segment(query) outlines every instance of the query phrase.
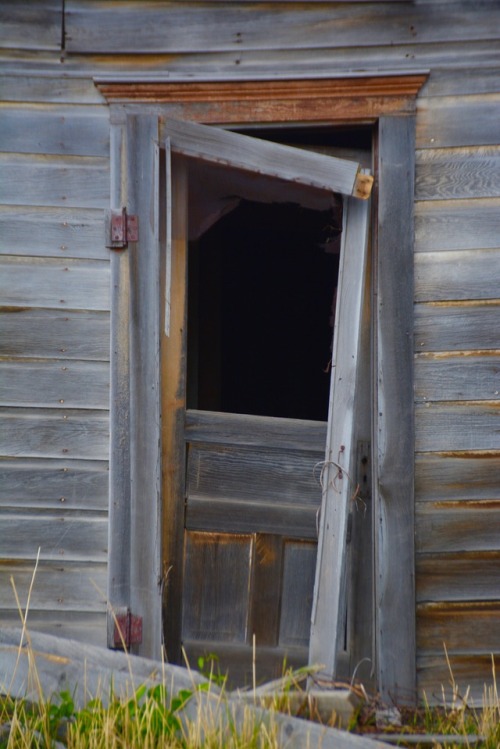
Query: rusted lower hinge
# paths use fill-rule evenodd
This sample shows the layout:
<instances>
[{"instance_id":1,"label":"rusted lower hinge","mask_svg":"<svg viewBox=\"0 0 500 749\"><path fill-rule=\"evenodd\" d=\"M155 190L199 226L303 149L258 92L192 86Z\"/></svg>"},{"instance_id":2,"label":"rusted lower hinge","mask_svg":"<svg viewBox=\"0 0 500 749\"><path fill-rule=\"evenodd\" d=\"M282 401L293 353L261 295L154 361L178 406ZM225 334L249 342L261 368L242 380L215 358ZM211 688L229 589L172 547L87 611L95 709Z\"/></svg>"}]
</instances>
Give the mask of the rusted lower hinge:
<instances>
[{"instance_id":1,"label":"rusted lower hinge","mask_svg":"<svg viewBox=\"0 0 500 749\"><path fill-rule=\"evenodd\" d=\"M142 625L143 621L141 616L137 616L132 614L129 609L121 609L113 615L114 625L112 642L109 646L115 649L129 649L131 645L142 644Z\"/></svg>"},{"instance_id":2,"label":"rusted lower hinge","mask_svg":"<svg viewBox=\"0 0 500 749\"><path fill-rule=\"evenodd\" d=\"M128 215L125 207L117 210L110 210L106 211L105 218L106 222L105 227L106 247L113 249L123 249L127 247L129 242L138 242L138 215Z\"/></svg>"}]
</instances>

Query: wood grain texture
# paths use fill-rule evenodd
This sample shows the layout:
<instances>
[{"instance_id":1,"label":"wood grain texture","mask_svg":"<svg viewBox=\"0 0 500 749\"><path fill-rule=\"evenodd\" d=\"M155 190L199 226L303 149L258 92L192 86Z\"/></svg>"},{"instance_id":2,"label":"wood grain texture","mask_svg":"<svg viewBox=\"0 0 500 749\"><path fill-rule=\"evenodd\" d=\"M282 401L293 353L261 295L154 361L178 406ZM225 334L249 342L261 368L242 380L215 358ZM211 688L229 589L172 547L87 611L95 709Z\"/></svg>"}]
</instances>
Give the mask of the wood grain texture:
<instances>
[{"instance_id":1,"label":"wood grain texture","mask_svg":"<svg viewBox=\"0 0 500 749\"><path fill-rule=\"evenodd\" d=\"M41 105L1 104L0 109L0 147L2 152L7 152L106 157L109 157L109 126L108 111L100 105L53 105L49 106Z\"/></svg>"},{"instance_id":2,"label":"wood grain texture","mask_svg":"<svg viewBox=\"0 0 500 749\"><path fill-rule=\"evenodd\" d=\"M9 102L34 103L101 104L105 101L94 84L91 77L82 78L78 77L63 78L58 71L54 70L52 75L37 75L37 71L32 71L29 75L21 75L17 70L15 75L8 75L2 81L2 97L4 101Z\"/></svg>"},{"instance_id":3,"label":"wood grain texture","mask_svg":"<svg viewBox=\"0 0 500 749\"><path fill-rule=\"evenodd\" d=\"M7 457L46 458L59 458L101 460L107 460L109 448L109 426L107 413L100 411L61 410L44 409L2 408L0 412L3 428L0 434L0 455Z\"/></svg>"},{"instance_id":4,"label":"wood grain texture","mask_svg":"<svg viewBox=\"0 0 500 749\"><path fill-rule=\"evenodd\" d=\"M284 544L283 575L281 599L281 614L279 628L279 646L307 647L309 643L310 621L312 605L316 559L317 552L315 543L289 540Z\"/></svg>"},{"instance_id":5,"label":"wood grain texture","mask_svg":"<svg viewBox=\"0 0 500 749\"><path fill-rule=\"evenodd\" d=\"M496 663L496 674L500 663L500 659L497 654L481 655L451 655L448 661L443 653L442 655L422 655L417 658L417 674L419 693L424 693L430 704L443 704L443 696L448 704L452 704L454 690L451 675L453 675L453 682L458 686L461 695L467 693L469 704L481 705L486 689L492 689L494 685L493 677Z\"/></svg>"},{"instance_id":6,"label":"wood grain texture","mask_svg":"<svg viewBox=\"0 0 500 749\"><path fill-rule=\"evenodd\" d=\"M488 147L449 149L437 149L416 151L416 171L415 194L416 200L428 200L482 198L494 198L500 195L500 147ZM500 111L500 101L498 106Z\"/></svg>"},{"instance_id":7,"label":"wood grain texture","mask_svg":"<svg viewBox=\"0 0 500 749\"><path fill-rule=\"evenodd\" d=\"M499 244L500 218L500 198L494 199L484 199L417 202L415 206L415 252L421 252L483 248L497 248Z\"/></svg>"},{"instance_id":8,"label":"wood grain texture","mask_svg":"<svg viewBox=\"0 0 500 749\"><path fill-rule=\"evenodd\" d=\"M89 461L41 459L1 458L0 463L0 506L14 508L87 510L91 511L106 511L108 504L108 468L107 461Z\"/></svg>"},{"instance_id":9,"label":"wood grain texture","mask_svg":"<svg viewBox=\"0 0 500 749\"><path fill-rule=\"evenodd\" d=\"M470 452L417 453L415 457L415 490L418 501L442 501L451 500L478 499L490 500L498 498L498 477L500 473L500 451L489 450L483 451L475 450Z\"/></svg>"},{"instance_id":10,"label":"wood grain texture","mask_svg":"<svg viewBox=\"0 0 500 749\"><path fill-rule=\"evenodd\" d=\"M416 142L417 148L443 148L467 146L498 145L498 131L496 126L500 104L500 94L491 94L423 99L417 103L417 121Z\"/></svg>"},{"instance_id":11,"label":"wood grain texture","mask_svg":"<svg viewBox=\"0 0 500 749\"><path fill-rule=\"evenodd\" d=\"M417 643L421 654L441 654L445 646L449 654L461 653L470 654L487 655L493 653L500 654L500 627L497 626L500 614L500 602L449 602L418 604L417 609Z\"/></svg>"},{"instance_id":12,"label":"wood grain texture","mask_svg":"<svg viewBox=\"0 0 500 749\"><path fill-rule=\"evenodd\" d=\"M60 0L29 0L20 4L14 0L5 0L0 9L0 46L18 49L50 50L59 51L61 47L61 40L63 17L63 9Z\"/></svg>"},{"instance_id":13,"label":"wood grain texture","mask_svg":"<svg viewBox=\"0 0 500 749\"><path fill-rule=\"evenodd\" d=\"M416 548L419 554L441 552L480 551L500 551L500 541L498 530L500 519L500 501L496 500L489 501L435 502L416 503Z\"/></svg>"},{"instance_id":14,"label":"wood grain texture","mask_svg":"<svg viewBox=\"0 0 500 749\"><path fill-rule=\"evenodd\" d=\"M491 351L473 352L433 353L416 354L415 359L415 398L417 402L430 401L492 400L500 395L500 351Z\"/></svg>"},{"instance_id":15,"label":"wood grain texture","mask_svg":"<svg viewBox=\"0 0 500 749\"><path fill-rule=\"evenodd\" d=\"M5 509L2 513L2 529L1 554L4 559L16 559L35 560L40 548L40 559L46 561L105 562L107 551L107 519L105 514L96 514L72 512L66 513L28 513L22 514L16 510L8 513Z\"/></svg>"},{"instance_id":16,"label":"wood grain texture","mask_svg":"<svg viewBox=\"0 0 500 749\"><path fill-rule=\"evenodd\" d=\"M205 3L201 6L184 2L180 5L172 2L144 5L122 3L118 12L100 1L83 3L79 0L71 0L65 5L66 45L68 52L122 52L187 53L203 50L207 52L236 51L242 53L249 49L291 49L383 45L439 42L491 38L491 25L498 22L498 14L491 8L468 9L461 5L450 18L445 6L412 7L395 16L393 3L353 4L337 4L334 15L328 3L257 4Z\"/></svg>"},{"instance_id":17,"label":"wood grain texture","mask_svg":"<svg viewBox=\"0 0 500 749\"><path fill-rule=\"evenodd\" d=\"M0 325L3 333L0 339L0 355L5 356L43 358L48 359L58 358L100 361L109 361L110 352L109 335L109 312L61 311L46 309L34 309L18 307L0 308Z\"/></svg>"},{"instance_id":18,"label":"wood grain texture","mask_svg":"<svg viewBox=\"0 0 500 749\"><path fill-rule=\"evenodd\" d=\"M494 350L498 348L500 339L498 322L500 313L500 300L448 303L424 303L415 305L415 325L414 330L415 352L440 351Z\"/></svg>"},{"instance_id":19,"label":"wood grain texture","mask_svg":"<svg viewBox=\"0 0 500 749\"><path fill-rule=\"evenodd\" d=\"M106 644L106 614L102 612L78 612L34 611L29 615L30 627L36 632L72 640L104 648ZM18 612L6 611L2 613L2 623L8 627L18 627L22 626Z\"/></svg>"},{"instance_id":20,"label":"wood grain texture","mask_svg":"<svg viewBox=\"0 0 500 749\"><path fill-rule=\"evenodd\" d=\"M3 306L26 309L35 307L71 310L86 310L105 311L109 310L109 266L107 262L82 260L1 256L0 261L0 290Z\"/></svg>"},{"instance_id":21,"label":"wood grain texture","mask_svg":"<svg viewBox=\"0 0 500 749\"><path fill-rule=\"evenodd\" d=\"M376 439L374 453L376 462L374 494L375 560L374 574L375 584L375 635L378 686L384 696L411 698L415 691L415 633L413 617L407 615L414 607L413 464L414 456L413 371L413 307L411 291L413 287L413 186L414 120L410 118L382 118L379 124L379 154L378 255L375 261L377 299L376 312L376 384L373 428Z\"/></svg>"},{"instance_id":22,"label":"wood grain texture","mask_svg":"<svg viewBox=\"0 0 500 749\"><path fill-rule=\"evenodd\" d=\"M498 427L500 404L499 400L491 401L475 401L417 404L415 408L416 439L415 446L417 451L496 450L500 449L500 434Z\"/></svg>"},{"instance_id":23,"label":"wood grain texture","mask_svg":"<svg viewBox=\"0 0 500 749\"><path fill-rule=\"evenodd\" d=\"M478 249L443 252L420 252L415 255L415 301L419 302L428 301L451 301L485 299L498 299L499 293L497 280L500 273L500 249ZM478 242L483 238L479 233Z\"/></svg>"},{"instance_id":24,"label":"wood grain texture","mask_svg":"<svg viewBox=\"0 0 500 749\"><path fill-rule=\"evenodd\" d=\"M499 596L500 564L500 551L481 551L479 552L465 552L442 554L438 553L432 554L418 555L416 565L416 588L417 602L440 601L497 601ZM476 638L471 638L472 644Z\"/></svg>"},{"instance_id":25,"label":"wood grain texture","mask_svg":"<svg viewBox=\"0 0 500 749\"><path fill-rule=\"evenodd\" d=\"M0 254L52 257L67 257L109 260L110 252L105 246L104 235L104 216L101 210L91 209L45 208L20 206L0 206L0 235L2 239Z\"/></svg>"},{"instance_id":26,"label":"wood grain texture","mask_svg":"<svg viewBox=\"0 0 500 749\"><path fill-rule=\"evenodd\" d=\"M53 361L0 360L0 405L7 406L50 408L96 409L109 410L109 367L108 363L63 360Z\"/></svg>"},{"instance_id":27,"label":"wood grain texture","mask_svg":"<svg viewBox=\"0 0 500 749\"><path fill-rule=\"evenodd\" d=\"M189 410L186 413L186 439L190 442L208 442L216 444L241 445L282 449L295 448L299 450L318 452L325 448L327 426L326 422L306 421L279 418L209 412Z\"/></svg>"},{"instance_id":28,"label":"wood grain texture","mask_svg":"<svg viewBox=\"0 0 500 749\"><path fill-rule=\"evenodd\" d=\"M0 575L0 598L4 610L18 610L13 592L14 584L22 607L25 611L29 588L34 576L34 583L29 601L29 614L35 611L64 612L95 612L104 613L106 609L107 564L99 563L89 564L58 562L40 562L34 575L34 564L20 561L10 560L6 563L2 563L2 573L9 573Z\"/></svg>"},{"instance_id":29,"label":"wood grain texture","mask_svg":"<svg viewBox=\"0 0 500 749\"><path fill-rule=\"evenodd\" d=\"M422 97L440 97L454 95L465 95L496 94L500 89L500 72L498 67L478 67L472 66L467 69L462 69L459 74L452 68L442 68L436 67L432 72L422 91Z\"/></svg>"},{"instance_id":30,"label":"wood grain texture","mask_svg":"<svg viewBox=\"0 0 500 749\"><path fill-rule=\"evenodd\" d=\"M248 630L248 639L255 637L255 642L257 647L264 645L272 646L278 644L278 633L280 621L281 595L281 590L283 567L283 539L278 535L267 533L260 533L255 536L253 557L251 597ZM307 644L309 626L306 630L306 644ZM299 606L296 611L301 611Z\"/></svg>"},{"instance_id":31,"label":"wood grain texture","mask_svg":"<svg viewBox=\"0 0 500 749\"><path fill-rule=\"evenodd\" d=\"M3 176L0 185L0 201L7 205L46 206L67 206L81 208L103 208L109 200L109 160L101 157L69 156L64 157L41 154L0 154L0 167Z\"/></svg>"}]
</instances>

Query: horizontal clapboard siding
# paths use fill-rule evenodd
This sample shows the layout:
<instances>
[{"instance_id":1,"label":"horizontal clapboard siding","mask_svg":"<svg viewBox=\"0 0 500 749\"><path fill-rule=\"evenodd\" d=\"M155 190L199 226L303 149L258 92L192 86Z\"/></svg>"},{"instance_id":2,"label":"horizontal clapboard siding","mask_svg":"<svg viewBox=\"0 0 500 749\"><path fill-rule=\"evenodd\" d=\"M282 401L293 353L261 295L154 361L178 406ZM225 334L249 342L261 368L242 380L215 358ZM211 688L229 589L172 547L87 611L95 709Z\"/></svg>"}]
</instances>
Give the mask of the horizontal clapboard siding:
<instances>
[{"instance_id":1,"label":"horizontal clapboard siding","mask_svg":"<svg viewBox=\"0 0 500 749\"><path fill-rule=\"evenodd\" d=\"M0 507L30 509L107 511L108 491L109 475L107 461L17 458L0 458Z\"/></svg>"},{"instance_id":2,"label":"horizontal clapboard siding","mask_svg":"<svg viewBox=\"0 0 500 749\"><path fill-rule=\"evenodd\" d=\"M2 331L0 338L0 355L32 358L59 359L109 361L110 355L110 319L109 312L71 310L63 311L30 307L32 299L25 299L25 306L0 307L0 323Z\"/></svg>"},{"instance_id":3,"label":"horizontal clapboard siding","mask_svg":"<svg viewBox=\"0 0 500 749\"><path fill-rule=\"evenodd\" d=\"M429 654L442 654L445 646L449 654L477 654L486 655L500 652L500 628L498 624L500 613L500 602L457 602L455 603L435 603L421 604L417 606L417 617L421 625L419 630L420 634L417 644L419 648Z\"/></svg>"},{"instance_id":4,"label":"horizontal clapboard siding","mask_svg":"<svg viewBox=\"0 0 500 749\"><path fill-rule=\"evenodd\" d=\"M478 551L472 552L427 554L418 556L416 568L416 589L418 602L439 601L489 601L498 599L498 589L500 577L500 551Z\"/></svg>"},{"instance_id":5,"label":"horizontal clapboard siding","mask_svg":"<svg viewBox=\"0 0 500 749\"><path fill-rule=\"evenodd\" d=\"M434 201L418 201L415 205L415 249L416 253L435 251L499 248L500 218L500 197L492 199L485 199Z\"/></svg>"},{"instance_id":6,"label":"horizontal clapboard siding","mask_svg":"<svg viewBox=\"0 0 500 749\"><path fill-rule=\"evenodd\" d=\"M29 611L28 625L30 629L34 631L102 647L107 647L107 618L105 612L60 611L35 611ZM2 610L2 624L7 627L20 627L22 624L19 612L10 610Z\"/></svg>"},{"instance_id":7,"label":"horizontal clapboard siding","mask_svg":"<svg viewBox=\"0 0 500 749\"><path fill-rule=\"evenodd\" d=\"M500 147L490 147L447 149L437 149L418 151L416 157L416 173L415 194L416 200L429 200L481 198L499 197L500 193ZM497 107L500 112L500 101Z\"/></svg>"},{"instance_id":8,"label":"horizontal clapboard siding","mask_svg":"<svg viewBox=\"0 0 500 749\"><path fill-rule=\"evenodd\" d=\"M477 653L464 655L452 654L446 657L443 648L441 655L418 655L417 660L417 671L419 687L430 703L442 703L444 699L450 706L457 693L457 686L461 695L467 694L468 704L480 705L485 696L485 689L493 690L495 668L497 674L500 663L499 655L491 654L482 655ZM491 698L494 696L491 690Z\"/></svg>"},{"instance_id":9,"label":"horizontal clapboard siding","mask_svg":"<svg viewBox=\"0 0 500 749\"><path fill-rule=\"evenodd\" d=\"M30 0L20 3L15 0L4 0L0 7L0 46L15 49L54 50L59 51L61 46L63 16L63 8L60 0Z\"/></svg>"},{"instance_id":10,"label":"horizontal clapboard siding","mask_svg":"<svg viewBox=\"0 0 500 749\"><path fill-rule=\"evenodd\" d=\"M47 104L51 103L86 104L105 104L105 99L99 92L91 78L62 78L55 69L52 75L38 76L34 70L31 75L22 75L17 71L5 77L2 83L2 97L5 102L38 103Z\"/></svg>"},{"instance_id":11,"label":"horizontal clapboard siding","mask_svg":"<svg viewBox=\"0 0 500 749\"><path fill-rule=\"evenodd\" d=\"M3 306L22 308L49 308L75 310L109 310L110 300L109 284L110 280L109 265L106 261L20 257L2 256L0 260L0 293Z\"/></svg>"},{"instance_id":12,"label":"horizontal clapboard siding","mask_svg":"<svg viewBox=\"0 0 500 749\"><path fill-rule=\"evenodd\" d=\"M419 302L428 301L495 299L499 298L498 278L500 277L500 249L477 249L443 252L420 252L415 255L415 301Z\"/></svg>"},{"instance_id":13,"label":"horizontal clapboard siding","mask_svg":"<svg viewBox=\"0 0 500 749\"><path fill-rule=\"evenodd\" d=\"M53 208L47 207L28 207L23 206L0 206L0 235L2 239L0 247L0 254L48 257L66 257L109 260L109 250L105 247L104 234L104 212L98 209Z\"/></svg>"},{"instance_id":14,"label":"horizontal clapboard siding","mask_svg":"<svg viewBox=\"0 0 500 749\"><path fill-rule=\"evenodd\" d=\"M500 345L500 332L499 328L500 310L500 300L488 300L486 301L469 301L452 303L448 302L436 302L424 303L415 305L414 333L415 337L415 348L417 352L435 351L440 352L483 350L497 349Z\"/></svg>"},{"instance_id":15,"label":"horizontal clapboard siding","mask_svg":"<svg viewBox=\"0 0 500 749\"><path fill-rule=\"evenodd\" d=\"M460 502L417 502L416 511L416 543L420 554L426 553L480 551L500 550L500 536L498 532L500 520L500 500L486 500L474 501L465 500Z\"/></svg>"},{"instance_id":16,"label":"horizontal clapboard siding","mask_svg":"<svg viewBox=\"0 0 500 749\"><path fill-rule=\"evenodd\" d=\"M438 402L422 404L417 403L415 410L415 436L417 452L424 451L479 450L500 450L500 431L498 427L500 415L500 400L488 401L464 401Z\"/></svg>"},{"instance_id":17,"label":"horizontal clapboard siding","mask_svg":"<svg viewBox=\"0 0 500 749\"><path fill-rule=\"evenodd\" d=\"M19 406L82 409L109 409L109 367L108 363L63 360L53 361L0 360L0 406Z\"/></svg>"},{"instance_id":18,"label":"horizontal clapboard siding","mask_svg":"<svg viewBox=\"0 0 500 749\"><path fill-rule=\"evenodd\" d=\"M417 148L441 148L471 146L498 145L498 132L495 121L497 118L500 105L500 95L496 93L482 96L466 96L420 99L418 103L417 130Z\"/></svg>"},{"instance_id":19,"label":"horizontal clapboard siding","mask_svg":"<svg viewBox=\"0 0 500 749\"><path fill-rule=\"evenodd\" d=\"M500 351L491 351L473 352L456 352L417 354L415 360L415 395L417 401L448 401L471 400L485 400L494 399L500 395Z\"/></svg>"},{"instance_id":20,"label":"horizontal clapboard siding","mask_svg":"<svg viewBox=\"0 0 500 749\"><path fill-rule=\"evenodd\" d=\"M499 498L500 451L490 450L481 451L476 449L472 451L425 452L417 453L415 460L415 482L416 496L420 502L432 501L451 501L471 499L478 500L494 500Z\"/></svg>"}]
</instances>

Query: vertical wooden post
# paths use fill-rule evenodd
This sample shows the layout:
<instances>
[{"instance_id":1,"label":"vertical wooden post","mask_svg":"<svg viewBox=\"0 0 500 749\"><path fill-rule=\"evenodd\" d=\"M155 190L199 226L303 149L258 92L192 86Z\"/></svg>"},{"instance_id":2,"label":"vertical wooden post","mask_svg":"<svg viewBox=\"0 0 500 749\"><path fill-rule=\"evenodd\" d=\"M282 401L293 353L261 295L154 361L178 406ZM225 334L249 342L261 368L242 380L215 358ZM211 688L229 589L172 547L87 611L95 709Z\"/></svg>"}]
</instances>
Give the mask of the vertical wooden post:
<instances>
[{"instance_id":1,"label":"vertical wooden post","mask_svg":"<svg viewBox=\"0 0 500 749\"><path fill-rule=\"evenodd\" d=\"M378 684L379 690L385 699L414 700L416 682L414 524L414 423L413 400L413 251L414 143L414 116L388 116L380 118L378 150L379 170L378 225L378 251L375 265L376 281L376 361L374 405L375 482L374 486L376 647Z\"/></svg>"},{"instance_id":2,"label":"vertical wooden post","mask_svg":"<svg viewBox=\"0 0 500 749\"><path fill-rule=\"evenodd\" d=\"M171 155L171 175L167 174L167 184L170 184L171 196L167 196L166 204L171 207L171 215L166 216L167 222L172 222L166 234L171 236L169 311L168 337L163 331L161 353L162 387L161 398L162 410L163 490L162 559L164 583L163 608L164 639L169 662L181 663L180 642L181 638L184 519L185 451L184 429L185 425L186 390L187 316L186 280L187 276L188 224L187 166L184 159Z\"/></svg>"}]
</instances>

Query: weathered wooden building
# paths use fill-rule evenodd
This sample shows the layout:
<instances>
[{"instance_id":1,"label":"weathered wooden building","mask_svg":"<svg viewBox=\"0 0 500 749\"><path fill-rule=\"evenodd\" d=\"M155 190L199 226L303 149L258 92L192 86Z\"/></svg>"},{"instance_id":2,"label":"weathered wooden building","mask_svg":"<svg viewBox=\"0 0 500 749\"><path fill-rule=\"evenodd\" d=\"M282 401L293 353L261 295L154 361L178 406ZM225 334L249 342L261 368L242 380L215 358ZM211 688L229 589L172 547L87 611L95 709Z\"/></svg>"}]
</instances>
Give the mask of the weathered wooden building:
<instances>
[{"instance_id":1,"label":"weathered wooden building","mask_svg":"<svg viewBox=\"0 0 500 749\"><path fill-rule=\"evenodd\" d=\"M37 554L40 558L29 605L29 627L98 644L114 644L115 632L108 608L142 619L141 654L158 656L162 640L171 659L214 651L243 673L255 641L262 674L280 668L284 657L294 664L323 657L330 673L371 679L386 697L409 698L418 690L438 699L449 678L445 649L457 681L479 696L500 653L500 11L497 0L283 1L1 0L0 5L1 108L0 113L1 357L0 622L17 624L19 616L11 578L24 607Z\"/></svg>"}]
</instances>

